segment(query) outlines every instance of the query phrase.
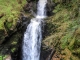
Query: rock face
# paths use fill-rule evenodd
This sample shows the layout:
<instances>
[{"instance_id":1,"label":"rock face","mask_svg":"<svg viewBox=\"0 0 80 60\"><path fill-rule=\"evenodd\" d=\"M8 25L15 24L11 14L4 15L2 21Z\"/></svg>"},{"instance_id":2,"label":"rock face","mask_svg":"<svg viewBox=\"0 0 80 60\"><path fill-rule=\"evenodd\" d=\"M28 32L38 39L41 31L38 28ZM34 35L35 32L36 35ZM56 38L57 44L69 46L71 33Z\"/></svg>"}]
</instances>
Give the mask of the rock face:
<instances>
[{"instance_id":1,"label":"rock face","mask_svg":"<svg viewBox=\"0 0 80 60\"><path fill-rule=\"evenodd\" d=\"M52 12L55 6L55 2L54 4L53 0L48 0L47 7L46 6L47 11L47 15L52 15Z\"/></svg>"},{"instance_id":2,"label":"rock face","mask_svg":"<svg viewBox=\"0 0 80 60\"><path fill-rule=\"evenodd\" d=\"M29 0L27 1L28 3L24 6L23 10L24 8L24 11L31 12L32 11L36 12L36 8L37 4L36 6L37 2L38 1L33 0Z\"/></svg>"}]
</instances>

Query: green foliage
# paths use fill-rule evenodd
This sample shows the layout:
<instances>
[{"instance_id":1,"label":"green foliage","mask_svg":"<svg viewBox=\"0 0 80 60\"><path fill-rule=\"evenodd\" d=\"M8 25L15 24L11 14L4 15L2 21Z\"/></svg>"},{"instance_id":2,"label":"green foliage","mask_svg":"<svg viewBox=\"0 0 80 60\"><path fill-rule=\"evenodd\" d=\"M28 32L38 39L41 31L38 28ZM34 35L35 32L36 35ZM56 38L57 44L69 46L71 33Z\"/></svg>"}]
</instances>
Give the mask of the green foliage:
<instances>
[{"instance_id":1,"label":"green foliage","mask_svg":"<svg viewBox=\"0 0 80 60\"><path fill-rule=\"evenodd\" d=\"M0 60L3 60L3 56L0 56Z\"/></svg>"},{"instance_id":2,"label":"green foliage","mask_svg":"<svg viewBox=\"0 0 80 60\"><path fill-rule=\"evenodd\" d=\"M80 7L79 4L80 6L80 0L54 0L55 3L58 3L54 10L53 9L53 13L56 13L54 15L50 17L49 21L47 21L49 24L47 28L48 29L51 34L52 32L52 34L47 36L43 41L44 44L49 47L53 48L54 47L55 48L57 52L59 52L58 56L60 53L61 57L60 55L61 60L80 60L80 9L79 11ZM55 26L58 26L56 28L56 30L53 26L53 30L52 29L51 31L52 27L50 28L49 28L51 23L52 24ZM56 31L54 33L53 31L54 30Z\"/></svg>"},{"instance_id":3,"label":"green foliage","mask_svg":"<svg viewBox=\"0 0 80 60\"><path fill-rule=\"evenodd\" d=\"M12 51L10 52L14 52L16 49L16 48L14 48L10 50Z\"/></svg>"},{"instance_id":4,"label":"green foliage","mask_svg":"<svg viewBox=\"0 0 80 60\"><path fill-rule=\"evenodd\" d=\"M4 29L5 28L4 25L4 21L6 21L6 20L10 22L10 19L12 21L13 19L13 25L15 25L16 21L14 20L18 20L19 14L20 16L20 11L21 11L23 6L26 4L26 0L20 1L22 0L0 0L0 16L2 14L3 15L0 19L0 29ZM8 26L10 25L7 26L10 27L12 25Z\"/></svg>"},{"instance_id":5,"label":"green foliage","mask_svg":"<svg viewBox=\"0 0 80 60\"><path fill-rule=\"evenodd\" d=\"M52 11L55 13L56 13L60 11L61 11L62 8L60 4L56 6L55 8L56 9Z\"/></svg>"},{"instance_id":6,"label":"green foliage","mask_svg":"<svg viewBox=\"0 0 80 60\"><path fill-rule=\"evenodd\" d=\"M69 41L70 40L72 35L71 34L70 32L69 34L68 34L65 36L61 38L61 48L64 49L67 47L68 47Z\"/></svg>"}]
</instances>

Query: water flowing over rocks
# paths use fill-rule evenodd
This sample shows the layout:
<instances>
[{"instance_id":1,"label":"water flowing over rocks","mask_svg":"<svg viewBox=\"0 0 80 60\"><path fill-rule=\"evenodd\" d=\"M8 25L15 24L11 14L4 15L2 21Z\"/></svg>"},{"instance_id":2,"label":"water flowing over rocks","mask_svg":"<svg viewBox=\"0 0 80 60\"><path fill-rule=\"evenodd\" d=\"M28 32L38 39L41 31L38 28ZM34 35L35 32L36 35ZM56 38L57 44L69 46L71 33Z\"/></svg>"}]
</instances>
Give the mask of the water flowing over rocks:
<instances>
[{"instance_id":1,"label":"water flowing over rocks","mask_svg":"<svg viewBox=\"0 0 80 60\"><path fill-rule=\"evenodd\" d=\"M40 54L41 50L40 52L41 47L42 35L42 22L43 20L46 16L46 11L45 7L46 7L47 0L42 1L44 0L39 0L37 6L37 13L35 18L32 18L30 23L27 27L26 32L25 31L24 36L22 44L22 60L27 60L25 59L30 60L40 60Z\"/></svg>"}]
</instances>

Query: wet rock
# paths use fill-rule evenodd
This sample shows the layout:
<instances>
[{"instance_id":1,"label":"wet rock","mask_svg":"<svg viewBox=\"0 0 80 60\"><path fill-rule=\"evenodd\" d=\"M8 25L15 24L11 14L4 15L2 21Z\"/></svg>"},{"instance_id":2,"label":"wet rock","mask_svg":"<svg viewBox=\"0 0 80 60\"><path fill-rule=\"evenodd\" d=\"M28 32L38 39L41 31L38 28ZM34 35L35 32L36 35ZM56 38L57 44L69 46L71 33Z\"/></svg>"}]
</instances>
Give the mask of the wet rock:
<instances>
[{"instance_id":1,"label":"wet rock","mask_svg":"<svg viewBox=\"0 0 80 60\"><path fill-rule=\"evenodd\" d=\"M30 12L33 11L31 10L36 11L36 3L32 1L30 1L23 7L24 11Z\"/></svg>"},{"instance_id":2,"label":"wet rock","mask_svg":"<svg viewBox=\"0 0 80 60\"><path fill-rule=\"evenodd\" d=\"M37 0L35 0L27 0L27 2L33 2Z\"/></svg>"},{"instance_id":3,"label":"wet rock","mask_svg":"<svg viewBox=\"0 0 80 60\"><path fill-rule=\"evenodd\" d=\"M5 32L4 30L0 30L0 45L1 45L5 38L6 37Z\"/></svg>"},{"instance_id":4,"label":"wet rock","mask_svg":"<svg viewBox=\"0 0 80 60\"><path fill-rule=\"evenodd\" d=\"M42 45L41 49L40 60L51 60L52 57L55 52L55 49L50 48L44 45Z\"/></svg>"},{"instance_id":5,"label":"wet rock","mask_svg":"<svg viewBox=\"0 0 80 60\"><path fill-rule=\"evenodd\" d=\"M48 17L50 15L52 15L52 12L55 6L55 4L52 0L48 0L47 7L46 6L47 12Z\"/></svg>"}]
</instances>

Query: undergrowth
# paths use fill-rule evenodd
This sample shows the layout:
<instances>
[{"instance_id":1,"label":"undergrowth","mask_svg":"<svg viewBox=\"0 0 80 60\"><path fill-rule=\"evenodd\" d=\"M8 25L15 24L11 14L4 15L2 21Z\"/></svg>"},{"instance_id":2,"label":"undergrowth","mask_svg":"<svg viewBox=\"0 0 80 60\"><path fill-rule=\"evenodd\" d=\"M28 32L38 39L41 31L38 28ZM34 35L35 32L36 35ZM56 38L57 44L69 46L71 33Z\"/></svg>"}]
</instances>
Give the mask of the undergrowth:
<instances>
[{"instance_id":1,"label":"undergrowth","mask_svg":"<svg viewBox=\"0 0 80 60\"><path fill-rule=\"evenodd\" d=\"M50 35L48 35L44 38L43 42L45 45L54 49L55 47L56 51L57 53L58 51L58 57L62 60L80 60L80 10L78 9L80 9L79 5L80 1L78 0L72 0L67 3L66 1L65 3L58 1L54 0L57 2L55 3L59 2L58 3L54 10L53 9L54 16L53 14L50 18L49 16L49 20L47 20L47 23L51 23L53 25L58 26L56 28L52 27L49 29L49 27L46 28L50 30L49 31ZM55 30L55 32L51 32L54 31ZM49 24L48 26L50 26Z\"/></svg>"}]
</instances>

